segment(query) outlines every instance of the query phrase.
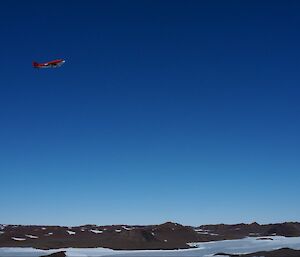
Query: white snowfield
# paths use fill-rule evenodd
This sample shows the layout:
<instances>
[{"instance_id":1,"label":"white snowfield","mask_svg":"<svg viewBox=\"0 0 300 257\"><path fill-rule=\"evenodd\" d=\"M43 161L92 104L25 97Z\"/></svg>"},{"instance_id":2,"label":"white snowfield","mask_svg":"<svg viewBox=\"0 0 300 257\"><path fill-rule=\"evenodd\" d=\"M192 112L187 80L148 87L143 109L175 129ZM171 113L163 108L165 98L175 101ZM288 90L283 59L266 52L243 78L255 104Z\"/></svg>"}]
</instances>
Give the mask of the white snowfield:
<instances>
[{"instance_id":1,"label":"white snowfield","mask_svg":"<svg viewBox=\"0 0 300 257\"><path fill-rule=\"evenodd\" d=\"M130 231L134 229L133 227L131 228L125 227L127 226L122 226L122 228L128 231Z\"/></svg>"},{"instance_id":2,"label":"white snowfield","mask_svg":"<svg viewBox=\"0 0 300 257\"><path fill-rule=\"evenodd\" d=\"M40 237L32 235L31 235L24 235L27 237L32 239L36 239Z\"/></svg>"},{"instance_id":3,"label":"white snowfield","mask_svg":"<svg viewBox=\"0 0 300 257\"><path fill-rule=\"evenodd\" d=\"M104 232L101 230L93 229L89 231L96 234L100 234Z\"/></svg>"},{"instance_id":4,"label":"white snowfield","mask_svg":"<svg viewBox=\"0 0 300 257\"><path fill-rule=\"evenodd\" d=\"M25 241L26 239L27 238L22 238L12 237L13 240L18 241Z\"/></svg>"},{"instance_id":5,"label":"white snowfield","mask_svg":"<svg viewBox=\"0 0 300 257\"><path fill-rule=\"evenodd\" d=\"M49 250L42 250L31 248L23 248L19 247L9 248L0 248L0 257L35 257L42 256L57 252L64 251L68 257L98 257L105 256L114 257L112 256L121 257L195 257L203 257L212 256L217 253L223 252L233 254L241 253L242 254L263 251L269 251L279 249L285 247L291 248L296 250L300 250L300 237L295 237L289 238L278 236L267 237L274 240L258 240L254 237L236 240L227 240L215 242L197 243L190 243L198 248L180 250L142 250L126 251L114 250L103 248L69 248Z\"/></svg>"}]
</instances>

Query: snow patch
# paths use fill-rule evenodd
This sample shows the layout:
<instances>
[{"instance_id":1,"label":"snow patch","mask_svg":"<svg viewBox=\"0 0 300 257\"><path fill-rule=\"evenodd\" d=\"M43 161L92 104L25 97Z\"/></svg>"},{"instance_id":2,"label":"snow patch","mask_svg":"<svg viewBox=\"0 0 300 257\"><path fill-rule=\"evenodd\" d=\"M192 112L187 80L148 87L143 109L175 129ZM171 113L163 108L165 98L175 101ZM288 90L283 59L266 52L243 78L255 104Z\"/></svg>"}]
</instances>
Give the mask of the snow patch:
<instances>
[{"instance_id":1,"label":"snow patch","mask_svg":"<svg viewBox=\"0 0 300 257\"><path fill-rule=\"evenodd\" d=\"M76 232L68 230L66 232L70 235L75 235L76 233Z\"/></svg>"},{"instance_id":2,"label":"snow patch","mask_svg":"<svg viewBox=\"0 0 300 257\"><path fill-rule=\"evenodd\" d=\"M31 235L24 235L27 237L32 239L36 239L40 237L32 235Z\"/></svg>"},{"instance_id":3,"label":"snow patch","mask_svg":"<svg viewBox=\"0 0 300 257\"><path fill-rule=\"evenodd\" d=\"M89 231L96 234L104 233L103 232L102 230L93 229Z\"/></svg>"},{"instance_id":4,"label":"snow patch","mask_svg":"<svg viewBox=\"0 0 300 257\"><path fill-rule=\"evenodd\" d=\"M134 229L135 228L129 228L125 226L122 226L122 228L128 231L130 231Z\"/></svg>"},{"instance_id":5,"label":"snow patch","mask_svg":"<svg viewBox=\"0 0 300 257\"><path fill-rule=\"evenodd\" d=\"M209 232L205 231L199 231L196 233L200 234L205 235L211 234Z\"/></svg>"},{"instance_id":6,"label":"snow patch","mask_svg":"<svg viewBox=\"0 0 300 257\"><path fill-rule=\"evenodd\" d=\"M204 230L200 228L196 229L194 229L194 231L199 232L203 232Z\"/></svg>"},{"instance_id":7,"label":"snow patch","mask_svg":"<svg viewBox=\"0 0 300 257\"><path fill-rule=\"evenodd\" d=\"M2 230L8 225L1 224L0 226L0 230Z\"/></svg>"},{"instance_id":8,"label":"snow patch","mask_svg":"<svg viewBox=\"0 0 300 257\"><path fill-rule=\"evenodd\" d=\"M25 238L21 238L13 237L10 239L12 239L16 241L25 241L27 239Z\"/></svg>"},{"instance_id":9,"label":"snow patch","mask_svg":"<svg viewBox=\"0 0 300 257\"><path fill-rule=\"evenodd\" d=\"M261 234L259 233L249 233L249 236L259 236Z\"/></svg>"}]
</instances>

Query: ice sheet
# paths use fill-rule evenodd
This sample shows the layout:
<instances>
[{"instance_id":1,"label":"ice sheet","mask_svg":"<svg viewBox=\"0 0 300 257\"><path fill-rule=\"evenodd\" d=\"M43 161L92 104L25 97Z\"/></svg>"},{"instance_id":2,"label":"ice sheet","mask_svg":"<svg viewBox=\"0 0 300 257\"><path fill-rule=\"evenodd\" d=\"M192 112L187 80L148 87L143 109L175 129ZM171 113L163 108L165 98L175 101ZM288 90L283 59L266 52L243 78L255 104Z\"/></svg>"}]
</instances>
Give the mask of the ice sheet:
<instances>
[{"instance_id":1,"label":"ice sheet","mask_svg":"<svg viewBox=\"0 0 300 257\"><path fill-rule=\"evenodd\" d=\"M258 240L254 237L236 240L227 240L215 242L197 243L193 243L197 248L181 250L147 250L125 251L119 251L103 248L69 248L50 250L42 250L31 248L22 248L18 247L10 248L0 248L0 257L35 257L61 251L66 251L68 257L86 257L107 256L114 257L112 256L125 257L139 257L137 256L146 257L202 257L212 255L220 252L231 253L248 253L260 251L268 251L277 249L287 247L297 250L300 250L300 237L293 237L289 238L277 236L268 237L274 240Z\"/></svg>"}]
</instances>

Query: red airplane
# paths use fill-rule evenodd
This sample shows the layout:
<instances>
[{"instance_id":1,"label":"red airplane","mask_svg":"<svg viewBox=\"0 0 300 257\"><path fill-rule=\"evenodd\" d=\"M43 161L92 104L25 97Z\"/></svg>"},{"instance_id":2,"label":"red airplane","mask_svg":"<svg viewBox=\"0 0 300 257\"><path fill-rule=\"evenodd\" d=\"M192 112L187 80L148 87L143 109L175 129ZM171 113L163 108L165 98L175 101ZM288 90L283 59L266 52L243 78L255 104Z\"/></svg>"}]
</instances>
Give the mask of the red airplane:
<instances>
[{"instance_id":1,"label":"red airplane","mask_svg":"<svg viewBox=\"0 0 300 257\"><path fill-rule=\"evenodd\" d=\"M61 59L56 59L58 60L54 60L49 62L41 63L33 62L33 67L36 68L54 68L59 67L65 63L65 60Z\"/></svg>"}]
</instances>

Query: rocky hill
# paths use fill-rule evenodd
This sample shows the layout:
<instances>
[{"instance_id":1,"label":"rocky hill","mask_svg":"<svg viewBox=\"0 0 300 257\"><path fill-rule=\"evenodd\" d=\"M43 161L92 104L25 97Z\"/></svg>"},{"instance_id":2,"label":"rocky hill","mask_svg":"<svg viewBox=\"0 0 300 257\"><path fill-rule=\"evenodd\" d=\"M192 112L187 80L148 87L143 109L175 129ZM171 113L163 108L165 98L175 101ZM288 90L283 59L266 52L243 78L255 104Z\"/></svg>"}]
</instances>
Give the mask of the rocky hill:
<instances>
[{"instance_id":1,"label":"rocky hill","mask_svg":"<svg viewBox=\"0 0 300 257\"><path fill-rule=\"evenodd\" d=\"M57 226L35 226L13 225L0 225L0 247L32 247L42 249L52 249L72 247L80 248L91 247L103 247L118 250L149 249L182 249L192 247L190 242L199 242L214 241L228 239L237 239L254 236L263 238L269 236L278 235L291 237L292 236L300 236L300 223L286 223L262 225L257 223L228 225L223 224L213 225L206 225L197 227L185 226L176 223L168 222L163 224L142 226L116 225L105 226L87 225L73 227Z\"/></svg>"}]
</instances>

